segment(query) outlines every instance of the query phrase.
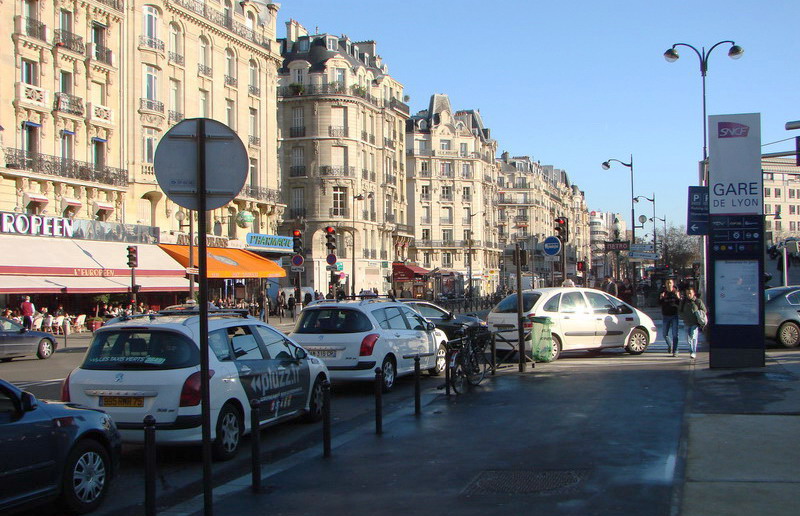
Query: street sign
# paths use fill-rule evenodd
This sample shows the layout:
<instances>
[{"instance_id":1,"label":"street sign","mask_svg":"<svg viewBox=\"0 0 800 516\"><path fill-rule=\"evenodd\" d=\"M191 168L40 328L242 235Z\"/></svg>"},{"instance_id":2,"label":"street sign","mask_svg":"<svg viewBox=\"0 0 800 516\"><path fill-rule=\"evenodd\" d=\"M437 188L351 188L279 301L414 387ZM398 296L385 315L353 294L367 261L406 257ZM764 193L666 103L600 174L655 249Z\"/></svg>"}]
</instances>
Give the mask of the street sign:
<instances>
[{"instance_id":1,"label":"street sign","mask_svg":"<svg viewBox=\"0 0 800 516\"><path fill-rule=\"evenodd\" d=\"M606 252L615 251L629 251L629 241L606 241L604 243Z\"/></svg>"},{"instance_id":2,"label":"street sign","mask_svg":"<svg viewBox=\"0 0 800 516\"><path fill-rule=\"evenodd\" d=\"M336 265L328 265L327 267L326 265L326 270L329 271L338 271L338 269Z\"/></svg>"},{"instance_id":3,"label":"street sign","mask_svg":"<svg viewBox=\"0 0 800 516\"><path fill-rule=\"evenodd\" d=\"M544 240L543 245L545 256L556 256L560 254L562 246L560 239L554 236L549 236Z\"/></svg>"},{"instance_id":4,"label":"street sign","mask_svg":"<svg viewBox=\"0 0 800 516\"><path fill-rule=\"evenodd\" d=\"M709 202L709 194L708 187L700 186L689 186L688 191L689 196L688 203L687 226L687 235L708 235Z\"/></svg>"},{"instance_id":5,"label":"street sign","mask_svg":"<svg viewBox=\"0 0 800 516\"><path fill-rule=\"evenodd\" d=\"M198 275L199 273L199 271L197 267L186 267L185 270L186 274L193 275Z\"/></svg>"},{"instance_id":6,"label":"street sign","mask_svg":"<svg viewBox=\"0 0 800 516\"><path fill-rule=\"evenodd\" d=\"M215 120L194 118L183 120L171 128L160 141L156 149L153 163L156 180L168 198L177 204L187 209L196 211L200 209L198 196L199 184L199 126L202 119L205 127L204 136L205 171L206 210L210 211L225 206L241 192L247 176L249 164L247 152L240 138L231 128Z\"/></svg>"},{"instance_id":7,"label":"street sign","mask_svg":"<svg viewBox=\"0 0 800 516\"><path fill-rule=\"evenodd\" d=\"M336 270L339 271L343 271L343 269L344 267L342 262L337 262L336 265Z\"/></svg>"},{"instance_id":8,"label":"street sign","mask_svg":"<svg viewBox=\"0 0 800 516\"><path fill-rule=\"evenodd\" d=\"M296 267L302 266L304 262L304 258L302 255L296 254L298 255L293 255L291 259L291 264Z\"/></svg>"},{"instance_id":9,"label":"street sign","mask_svg":"<svg viewBox=\"0 0 800 516\"><path fill-rule=\"evenodd\" d=\"M628 254L629 259L630 258L648 260L653 260L657 259L658 255L653 252L644 252L630 251Z\"/></svg>"},{"instance_id":10,"label":"street sign","mask_svg":"<svg viewBox=\"0 0 800 516\"><path fill-rule=\"evenodd\" d=\"M328 254L326 258L326 263L327 261L328 265L333 265L337 262L337 258L335 254L331 253L329 254Z\"/></svg>"},{"instance_id":11,"label":"street sign","mask_svg":"<svg viewBox=\"0 0 800 516\"><path fill-rule=\"evenodd\" d=\"M648 252L652 253L654 250L654 248L653 244L630 244L629 249L630 251L639 252Z\"/></svg>"},{"instance_id":12,"label":"street sign","mask_svg":"<svg viewBox=\"0 0 800 516\"><path fill-rule=\"evenodd\" d=\"M544 261L547 262L558 262L560 258L559 255L544 255Z\"/></svg>"},{"instance_id":13,"label":"street sign","mask_svg":"<svg viewBox=\"0 0 800 516\"><path fill-rule=\"evenodd\" d=\"M305 269L304 266L292 266L291 268L291 272L304 272Z\"/></svg>"}]
</instances>

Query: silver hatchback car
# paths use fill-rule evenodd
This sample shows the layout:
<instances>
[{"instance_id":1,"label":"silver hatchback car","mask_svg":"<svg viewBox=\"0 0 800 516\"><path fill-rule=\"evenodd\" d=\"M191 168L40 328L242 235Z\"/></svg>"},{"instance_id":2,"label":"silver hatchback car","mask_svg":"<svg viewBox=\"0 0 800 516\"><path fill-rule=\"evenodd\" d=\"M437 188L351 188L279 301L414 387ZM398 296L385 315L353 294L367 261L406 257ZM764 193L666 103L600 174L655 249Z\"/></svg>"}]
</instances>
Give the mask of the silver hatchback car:
<instances>
[{"instance_id":1,"label":"silver hatchback car","mask_svg":"<svg viewBox=\"0 0 800 516\"><path fill-rule=\"evenodd\" d=\"M800 286L773 287L765 290L765 338L774 339L787 348L797 347L800 343L800 297Z\"/></svg>"}]
</instances>

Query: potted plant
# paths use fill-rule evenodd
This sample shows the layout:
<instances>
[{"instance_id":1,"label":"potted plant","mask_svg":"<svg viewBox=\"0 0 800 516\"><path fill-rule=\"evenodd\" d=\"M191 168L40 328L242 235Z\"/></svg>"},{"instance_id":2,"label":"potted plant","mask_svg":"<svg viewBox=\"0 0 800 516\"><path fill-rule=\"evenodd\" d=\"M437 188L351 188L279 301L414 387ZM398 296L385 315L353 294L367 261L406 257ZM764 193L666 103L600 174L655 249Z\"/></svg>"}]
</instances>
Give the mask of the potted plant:
<instances>
[{"instance_id":1,"label":"potted plant","mask_svg":"<svg viewBox=\"0 0 800 516\"><path fill-rule=\"evenodd\" d=\"M302 95L305 91L305 85L298 83L292 83L289 85L289 89L292 95Z\"/></svg>"},{"instance_id":2,"label":"potted plant","mask_svg":"<svg viewBox=\"0 0 800 516\"><path fill-rule=\"evenodd\" d=\"M352 91L353 95L361 97L366 97L367 93L367 91L365 87L360 85L353 85L352 87Z\"/></svg>"},{"instance_id":3,"label":"potted plant","mask_svg":"<svg viewBox=\"0 0 800 516\"><path fill-rule=\"evenodd\" d=\"M93 332L100 328L104 323L104 319L101 317L90 317L92 318L87 318L85 324L87 329Z\"/></svg>"}]
</instances>

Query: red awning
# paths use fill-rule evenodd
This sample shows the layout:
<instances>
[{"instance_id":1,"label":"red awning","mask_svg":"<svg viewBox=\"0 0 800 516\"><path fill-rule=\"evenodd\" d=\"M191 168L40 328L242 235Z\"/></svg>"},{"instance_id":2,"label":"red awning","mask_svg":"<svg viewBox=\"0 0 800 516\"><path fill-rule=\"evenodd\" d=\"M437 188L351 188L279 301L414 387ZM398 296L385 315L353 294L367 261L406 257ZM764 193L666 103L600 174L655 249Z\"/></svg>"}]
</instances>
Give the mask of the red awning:
<instances>
[{"instance_id":1,"label":"red awning","mask_svg":"<svg viewBox=\"0 0 800 516\"><path fill-rule=\"evenodd\" d=\"M392 267L394 282L414 281L415 277L426 276L431 273L428 270L414 265L398 264L393 264L393 269Z\"/></svg>"}]
</instances>

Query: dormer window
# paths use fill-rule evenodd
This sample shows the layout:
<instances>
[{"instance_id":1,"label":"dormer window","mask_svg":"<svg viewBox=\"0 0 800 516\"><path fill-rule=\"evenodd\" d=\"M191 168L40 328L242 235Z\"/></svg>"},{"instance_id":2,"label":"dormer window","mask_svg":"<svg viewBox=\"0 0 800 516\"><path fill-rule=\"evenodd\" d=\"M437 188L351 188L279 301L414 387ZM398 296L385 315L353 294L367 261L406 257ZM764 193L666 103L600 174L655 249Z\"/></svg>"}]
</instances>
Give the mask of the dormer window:
<instances>
[{"instance_id":1,"label":"dormer window","mask_svg":"<svg viewBox=\"0 0 800 516\"><path fill-rule=\"evenodd\" d=\"M331 51L335 51L338 50L338 43L337 39L333 38L329 38L327 41L327 49Z\"/></svg>"},{"instance_id":2,"label":"dormer window","mask_svg":"<svg viewBox=\"0 0 800 516\"><path fill-rule=\"evenodd\" d=\"M298 51L301 52L307 52L309 49L309 40L307 39L303 39L298 42Z\"/></svg>"}]
</instances>

